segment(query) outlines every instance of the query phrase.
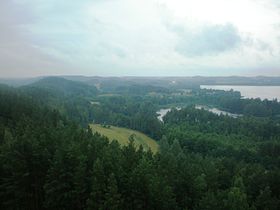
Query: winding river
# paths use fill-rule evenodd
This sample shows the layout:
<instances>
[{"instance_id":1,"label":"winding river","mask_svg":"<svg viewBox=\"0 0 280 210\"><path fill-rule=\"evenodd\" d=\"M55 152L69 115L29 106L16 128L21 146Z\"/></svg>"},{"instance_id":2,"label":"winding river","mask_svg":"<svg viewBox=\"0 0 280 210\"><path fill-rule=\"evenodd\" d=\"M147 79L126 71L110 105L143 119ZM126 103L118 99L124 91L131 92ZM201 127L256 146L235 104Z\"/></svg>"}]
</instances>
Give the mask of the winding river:
<instances>
[{"instance_id":1,"label":"winding river","mask_svg":"<svg viewBox=\"0 0 280 210\"><path fill-rule=\"evenodd\" d=\"M196 105L195 108L198 109L203 109L207 111L211 112L218 115L226 115L230 117L237 118L237 117L241 117L243 115L231 113L229 112L223 111L217 108L211 108L206 106L200 105ZM157 118L162 122L163 122L163 118L170 110L171 112L171 108L167 108L163 109L160 109L160 110L156 112L158 116ZM178 110L182 109L180 107L176 107L177 111Z\"/></svg>"}]
</instances>

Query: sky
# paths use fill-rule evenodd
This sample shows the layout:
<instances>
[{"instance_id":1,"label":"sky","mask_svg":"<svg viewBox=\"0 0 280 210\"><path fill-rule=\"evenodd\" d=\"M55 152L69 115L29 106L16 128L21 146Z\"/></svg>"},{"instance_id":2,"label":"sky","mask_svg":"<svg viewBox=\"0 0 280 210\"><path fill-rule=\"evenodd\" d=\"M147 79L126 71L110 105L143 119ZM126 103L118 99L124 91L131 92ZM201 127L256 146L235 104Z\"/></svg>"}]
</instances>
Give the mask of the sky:
<instances>
[{"instance_id":1,"label":"sky","mask_svg":"<svg viewBox=\"0 0 280 210\"><path fill-rule=\"evenodd\" d=\"M0 0L0 77L30 77L52 75L118 76L227 76L232 75L255 76L259 75L274 76L280 76L280 0L140 0L13 0Z\"/></svg>"}]
</instances>

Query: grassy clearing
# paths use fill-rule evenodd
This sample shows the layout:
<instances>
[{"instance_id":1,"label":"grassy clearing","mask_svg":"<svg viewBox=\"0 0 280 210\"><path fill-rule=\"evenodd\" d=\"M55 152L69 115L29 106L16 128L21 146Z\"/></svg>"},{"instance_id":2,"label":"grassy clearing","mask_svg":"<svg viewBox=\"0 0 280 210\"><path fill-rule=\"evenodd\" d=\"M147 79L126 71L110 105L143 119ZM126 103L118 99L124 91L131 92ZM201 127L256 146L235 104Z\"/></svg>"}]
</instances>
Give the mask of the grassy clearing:
<instances>
[{"instance_id":1,"label":"grassy clearing","mask_svg":"<svg viewBox=\"0 0 280 210\"><path fill-rule=\"evenodd\" d=\"M151 148L152 152L155 153L158 151L158 145L156 141L144 134L138 131L133 130L125 128L110 126L110 128L104 128L102 125L98 124L91 124L91 129L92 127L93 132L97 132L109 138L110 141L115 140L116 140L122 145L127 145L129 142L129 137L134 134L135 145L138 147L138 146L142 145L145 151L149 149L147 148Z\"/></svg>"}]
</instances>

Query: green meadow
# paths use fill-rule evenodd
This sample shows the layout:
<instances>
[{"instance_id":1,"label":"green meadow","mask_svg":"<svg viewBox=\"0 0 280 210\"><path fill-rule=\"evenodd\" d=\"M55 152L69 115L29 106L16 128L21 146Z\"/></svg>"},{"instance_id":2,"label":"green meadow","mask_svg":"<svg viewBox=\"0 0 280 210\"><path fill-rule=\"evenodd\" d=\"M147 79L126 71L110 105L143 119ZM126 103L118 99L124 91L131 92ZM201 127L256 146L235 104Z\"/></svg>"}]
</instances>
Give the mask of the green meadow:
<instances>
[{"instance_id":1,"label":"green meadow","mask_svg":"<svg viewBox=\"0 0 280 210\"><path fill-rule=\"evenodd\" d=\"M134 142L137 148L141 145L143 146L144 150L148 150L150 148L153 153L156 153L158 150L158 146L157 142L153 139L142 133L138 131L134 130L115 126L105 127L99 124L91 124L91 129L92 127L93 132L97 132L107 137L110 141L115 140L116 140L122 145L128 145L130 136L133 136Z\"/></svg>"}]
</instances>

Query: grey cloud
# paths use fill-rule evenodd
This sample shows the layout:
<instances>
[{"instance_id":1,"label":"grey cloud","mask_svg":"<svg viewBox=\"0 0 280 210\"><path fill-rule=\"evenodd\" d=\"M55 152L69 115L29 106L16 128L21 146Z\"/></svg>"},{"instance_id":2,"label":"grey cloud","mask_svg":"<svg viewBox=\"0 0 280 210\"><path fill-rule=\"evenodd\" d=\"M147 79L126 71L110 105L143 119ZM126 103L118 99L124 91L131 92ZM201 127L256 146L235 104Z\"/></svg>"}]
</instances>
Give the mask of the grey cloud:
<instances>
[{"instance_id":1,"label":"grey cloud","mask_svg":"<svg viewBox=\"0 0 280 210\"><path fill-rule=\"evenodd\" d=\"M124 49L111 43L99 42L95 47L94 56L98 58L105 57L109 55L114 55L119 57L120 58L125 58L127 55Z\"/></svg>"},{"instance_id":2,"label":"grey cloud","mask_svg":"<svg viewBox=\"0 0 280 210\"><path fill-rule=\"evenodd\" d=\"M277 9L280 9L280 4L279 0L272 0L272 4L273 2L275 6ZM279 10L279 12L280 12L280 11Z\"/></svg>"},{"instance_id":3,"label":"grey cloud","mask_svg":"<svg viewBox=\"0 0 280 210\"><path fill-rule=\"evenodd\" d=\"M214 62L210 59L202 57L206 55L213 56L238 49L237 53L232 53L245 65L251 66L250 59L256 58L255 51L262 52L266 51L264 56L268 62L275 62L267 52L272 50L274 56L277 47L270 39L265 37L261 40L256 40L254 32L249 36L240 33L233 24L216 25L206 24L202 22L188 22L188 19L177 19L163 6L147 9L147 5L154 1L145 0L142 7L139 2L140 9L128 0L85 0L81 1L73 0L0 0L0 77L21 75L28 76L32 75L53 74L85 73L90 74L122 74L126 73L133 74L151 74L162 71L167 75L176 72L182 75L186 67L199 70L206 66L215 69L217 65L227 68L232 64L229 56ZM276 24L274 31L279 31L279 25ZM155 71L142 70L146 68L152 69ZM202 66L201 59L206 59ZM186 57L178 56L179 52ZM260 61L257 57L254 64ZM253 48L252 53L247 48ZM243 54L238 51L244 50ZM267 0L277 2L278 0ZM179 25L177 21L182 21ZM174 72L170 73L171 68Z\"/></svg>"},{"instance_id":4,"label":"grey cloud","mask_svg":"<svg viewBox=\"0 0 280 210\"><path fill-rule=\"evenodd\" d=\"M23 5L20 7L12 1L1 1L0 4L0 70L0 77L16 77L23 74L23 71L25 76L42 75L46 69L51 68L55 73L55 70L61 69L63 65L61 62L54 58L41 52L42 51L32 44L31 38L29 32L25 28L26 25L32 22L33 17L28 8Z\"/></svg>"},{"instance_id":5,"label":"grey cloud","mask_svg":"<svg viewBox=\"0 0 280 210\"><path fill-rule=\"evenodd\" d=\"M125 58L127 56L125 51L122 49L118 47L114 48L113 49L114 54L121 58Z\"/></svg>"},{"instance_id":6,"label":"grey cloud","mask_svg":"<svg viewBox=\"0 0 280 210\"><path fill-rule=\"evenodd\" d=\"M5 50L5 47L9 47L9 46L18 44L20 41L25 35L26 34L22 34L19 32L20 26L21 26L25 23L28 22L29 16L28 14L25 14L23 10L16 7L13 7L13 5L12 1L4 1L0 3L0 29L1 27L0 34L0 50Z\"/></svg>"},{"instance_id":7,"label":"grey cloud","mask_svg":"<svg viewBox=\"0 0 280 210\"><path fill-rule=\"evenodd\" d=\"M33 17L32 16L31 14L26 11L28 11L28 7L25 6L27 5L22 5L19 7L17 7L13 0L9 0L11 1L1 1L0 4L0 16L1 16L0 20L0 24L12 25L15 24L23 24L31 21Z\"/></svg>"},{"instance_id":8,"label":"grey cloud","mask_svg":"<svg viewBox=\"0 0 280 210\"><path fill-rule=\"evenodd\" d=\"M247 38L243 38L242 43L244 46L249 47L258 51L263 52L267 52L271 54L272 56L274 52L274 51L273 47L266 41L259 39L254 38L249 36L245 37Z\"/></svg>"},{"instance_id":9,"label":"grey cloud","mask_svg":"<svg viewBox=\"0 0 280 210\"><path fill-rule=\"evenodd\" d=\"M257 49L264 52L264 51L268 51L272 56L273 52L273 49L271 45L261 40L256 40L254 43L254 44L256 48Z\"/></svg>"},{"instance_id":10,"label":"grey cloud","mask_svg":"<svg viewBox=\"0 0 280 210\"><path fill-rule=\"evenodd\" d=\"M238 47L242 43L242 39L234 25L230 24L223 25L206 25L202 27L197 31L193 31L189 29L178 26L168 27L170 29L178 35L179 40L175 48L176 51L186 56L196 56L213 55L232 50Z\"/></svg>"}]
</instances>

